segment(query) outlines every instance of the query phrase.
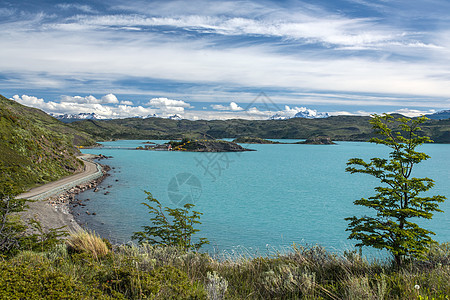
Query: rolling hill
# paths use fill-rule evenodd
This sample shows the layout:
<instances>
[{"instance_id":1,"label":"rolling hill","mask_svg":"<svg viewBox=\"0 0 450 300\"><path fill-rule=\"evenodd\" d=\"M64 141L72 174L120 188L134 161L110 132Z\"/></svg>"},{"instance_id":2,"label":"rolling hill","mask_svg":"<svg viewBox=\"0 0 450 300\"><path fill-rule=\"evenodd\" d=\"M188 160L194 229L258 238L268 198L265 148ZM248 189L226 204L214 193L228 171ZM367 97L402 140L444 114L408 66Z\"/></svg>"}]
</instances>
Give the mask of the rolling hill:
<instances>
[{"instance_id":1,"label":"rolling hill","mask_svg":"<svg viewBox=\"0 0 450 300\"><path fill-rule=\"evenodd\" d=\"M0 95L0 168L3 176L10 177L19 188L25 188L55 180L72 173L82 168L82 164L75 156L80 153L74 145L90 145L95 144L94 140L86 133L78 131L55 119L44 112L37 109L24 106Z\"/></svg>"}]
</instances>

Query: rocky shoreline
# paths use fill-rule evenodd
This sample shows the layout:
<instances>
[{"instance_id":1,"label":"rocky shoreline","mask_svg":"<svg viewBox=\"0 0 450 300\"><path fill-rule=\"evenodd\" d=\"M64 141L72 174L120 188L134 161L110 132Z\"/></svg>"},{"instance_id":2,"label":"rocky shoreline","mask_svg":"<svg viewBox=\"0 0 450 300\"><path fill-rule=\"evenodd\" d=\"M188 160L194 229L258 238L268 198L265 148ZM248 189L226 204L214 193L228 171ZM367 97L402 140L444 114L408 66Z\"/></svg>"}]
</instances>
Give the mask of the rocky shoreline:
<instances>
[{"instance_id":1,"label":"rocky shoreline","mask_svg":"<svg viewBox=\"0 0 450 300\"><path fill-rule=\"evenodd\" d=\"M103 175L100 177L84 184L78 185L58 195L49 198L48 201L51 206L60 211L66 214L73 214L72 207L76 207L77 205L84 206L86 205L80 202L82 201L77 200L76 197L78 194L90 189L94 189L107 177L111 175L108 172L112 169L107 165L102 165L102 171Z\"/></svg>"},{"instance_id":2,"label":"rocky shoreline","mask_svg":"<svg viewBox=\"0 0 450 300\"><path fill-rule=\"evenodd\" d=\"M77 185L59 194L50 197L44 201L45 205L38 210L44 209L48 206L50 210L57 214L57 221L61 227L61 225L65 226L65 230L72 231L77 231L81 229L83 224L82 224L77 220L76 215L80 215L74 213L73 208L79 206L86 206L81 201L77 199L77 195L91 189L97 189L98 185L107 177L110 176L109 171L111 170L110 166L104 164L100 164L102 171L102 175L95 179L82 184ZM95 159L99 160L111 158L100 154L98 155L92 155L88 160L92 162ZM45 220L44 215L40 216L33 215L40 221ZM47 224L43 227L56 227ZM32 203L31 206L39 205L37 203ZM44 213L42 210L40 214Z\"/></svg>"}]
</instances>

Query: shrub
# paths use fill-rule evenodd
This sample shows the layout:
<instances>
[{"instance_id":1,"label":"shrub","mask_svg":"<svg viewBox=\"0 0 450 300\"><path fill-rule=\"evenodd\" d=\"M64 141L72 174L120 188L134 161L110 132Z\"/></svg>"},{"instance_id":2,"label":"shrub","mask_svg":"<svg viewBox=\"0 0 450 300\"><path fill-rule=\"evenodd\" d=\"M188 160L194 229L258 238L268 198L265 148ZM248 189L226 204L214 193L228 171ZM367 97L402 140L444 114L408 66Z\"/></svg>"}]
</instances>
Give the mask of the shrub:
<instances>
[{"instance_id":1,"label":"shrub","mask_svg":"<svg viewBox=\"0 0 450 300\"><path fill-rule=\"evenodd\" d=\"M208 272L207 275L208 282L207 285L208 298L212 300L216 300L225 299L225 295L228 287L228 283L225 279L221 277L215 271L212 273Z\"/></svg>"},{"instance_id":2,"label":"shrub","mask_svg":"<svg viewBox=\"0 0 450 300\"><path fill-rule=\"evenodd\" d=\"M145 272L138 270L135 266L129 265L123 265L118 268L113 270L105 279L104 289L110 292L118 292L131 299L206 299L206 293L202 286L196 283L191 283L186 273L180 270L170 266L166 266L155 269L149 272Z\"/></svg>"},{"instance_id":3,"label":"shrub","mask_svg":"<svg viewBox=\"0 0 450 300\"><path fill-rule=\"evenodd\" d=\"M209 244L209 241L205 238L200 238L198 242L195 244L191 237L200 230L193 227L197 224L202 224L199 220L202 213L191 210L195 205L187 203L181 208L174 209L167 207L163 208L160 202L152 196L150 192L144 191L147 195L147 200L151 203L141 203L146 206L147 206L152 217L150 218L151 226L143 226L144 230L143 232L135 232L131 238L137 240L139 244L148 243L154 245L166 245L179 247L187 251L190 250L198 250L205 244Z\"/></svg>"},{"instance_id":4,"label":"shrub","mask_svg":"<svg viewBox=\"0 0 450 300\"><path fill-rule=\"evenodd\" d=\"M96 259L100 258L108 254L109 250L108 246L102 238L98 236L95 232L83 231L79 231L71 234L67 241L68 247L69 245L69 250L77 252L85 252L92 255Z\"/></svg>"},{"instance_id":5,"label":"shrub","mask_svg":"<svg viewBox=\"0 0 450 300\"><path fill-rule=\"evenodd\" d=\"M108 296L104 295L102 291L90 285L76 281L69 276L59 271L52 270L49 263L46 259L42 258L41 261L35 260L30 267L29 261L23 259L6 262L0 262L0 299L97 299L112 299Z\"/></svg>"}]
</instances>

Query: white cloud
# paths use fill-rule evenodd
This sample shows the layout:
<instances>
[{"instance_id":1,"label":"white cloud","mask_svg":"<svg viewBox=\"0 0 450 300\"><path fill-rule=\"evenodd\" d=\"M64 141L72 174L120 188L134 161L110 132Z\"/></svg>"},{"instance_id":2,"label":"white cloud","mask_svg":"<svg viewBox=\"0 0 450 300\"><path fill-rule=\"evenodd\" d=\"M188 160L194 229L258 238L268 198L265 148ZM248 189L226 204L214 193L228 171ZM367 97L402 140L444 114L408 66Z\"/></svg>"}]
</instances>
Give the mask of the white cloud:
<instances>
[{"instance_id":1,"label":"white cloud","mask_svg":"<svg viewBox=\"0 0 450 300\"><path fill-rule=\"evenodd\" d=\"M195 14L187 15L180 15L176 17L148 17L144 15L117 15L87 16L79 15L73 18L76 23L84 25L101 27L118 26L125 28L139 28L136 26L169 26L204 33L213 33L223 35L257 35L297 40L307 43L323 43L337 46L341 49L365 49L390 46L389 45L404 47L437 47L434 44L416 40L417 32L408 32L384 25L379 24L377 19L369 18L346 18L341 15L329 13L326 15L314 13L310 12L298 12L294 15L286 14L282 18L278 19L268 17L259 19L240 17L208 16Z\"/></svg>"},{"instance_id":2,"label":"white cloud","mask_svg":"<svg viewBox=\"0 0 450 300\"><path fill-rule=\"evenodd\" d=\"M329 112L328 114L331 116L336 116L340 115L345 116L369 116L375 113L376 112L368 112L360 110L358 111L353 112L343 111L337 111Z\"/></svg>"},{"instance_id":3,"label":"white cloud","mask_svg":"<svg viewBox=\"0 0 450 300\"><path fill-rule=\"evenodd\" d=\"M123 118L140 116L141 117L156 114L161 117L166 117L175 113L182 113L182 110L174 112L172 109L177 107L169 107L162 106L156 109L147 107L127 105L121 104L112 106L95 103L64 102L46 101L44 99L33 96L23 95L22 96L14 95L12 99L24 105L38 108L48 113L61 114L95 113L105 118ZM249 119L266 119L273 113L269 111L260 111L255 106L246 111L222 111L218 112L201 110L199 111L189 110L184 113L183 117L194 120L201 119L230 119L234 118ZM72 97L75 101L80 100L76 97ZM184 104L175 102L177 104L187 106ZM175 103L169 101L168 103ZM177 108L184 109L184 107Z\"/></svg>"},{"instance_id":4,"label":"white cloud","mask_svg":"<svg viewBox=\"0 0 450 300\"><path fill-rule=\"evenodd\" d=\"M118 99L117 98L114 94L108 94L99 99L91 95L83 97L81 96L69 96L65 95L61 97L60 101L63 102L71 103L86 104L115 104L119 103Z\"/></svg>"},{"instance_id":5,"label":"white cloud","mask_svg":"<svg viewBox=\"0 0 450 300\"><path fill-rule=\"evenodd\" d=\"M254 115L268 117L273 113L269 111L262 111L255 107L251 107L244 112L249 115Z\"/></svg>"},{"instance_id":6,"label":"white cloud","mask_svg":"<svg viewBox=\"0 0 450 300\"><path fill-rule=\"evenodd\" d=\"M101 103L119 103L119 102L116 96L115 95L110 93L106 95L101 98Z\"/></svg>"},{"instance_id":7,"label":"white cloud","mask_svg":"<svg viewBox=\"0 0 450 300\"><path fill-rule=\"evenodd\" d=\"M244 109L238 105L238 104L234 102L229 102L231 103L227 106L222 105L218 104L215 104L211 105L212 108L216 110L223 110L236 111L240 111Z\"/></svg>"},{"instance_id":8,"label":"white cloud","mask_svg":"<svg viewBox=\"0 0 450 300\"><path fill-rule=\"evenodd\" d=\"M131 106L134 104L132 101L123 100L125 101L120 101L120 104Z\"/></svg>"},{"instance_id":9,"label":"white cloud","mask_svg":"<svg viewBox=\"0 0 450 300\"><path fill-rule=\"evenodd\" d=\"M147 104L147 105L156 107L160 108L167 107L180 107L187 108L191 107L190 104L185 102L181 100L174 100L166 98L152 98Z\"/></svg>"},{"instance_id":10,"label":"white cloud","mask_svg":"<svg viewBox=\"0 0 450 300\"><path fill-rule=\"evenodd\" d=\"M447 26L436 26L435 32L419 32L398 22L388 24L388 19L356 18L340 13L322 10L303 3L290 11L273 3L240 1L219 1L212 6L205 2L195 1L206 5L186 5L178 1L151 2L132 2L119 5L129 6L130 14L98 16L87 15L64 19L37 14L9 19L3 22L0 31L5 47L0 47L0 70L5 74L20 75L0 81L0 90L9 89L11 94L24 89L24 81L27 89L47 87L62 92L105 90L104 85L115 88L109 90L115 93L121 89L132 89L120 80L132 78L188 83L194 85L204 85L203 94L210 90L237 90L241 87L285 91L286 103L299 103L299 99L287 91L294 93L304 90L348 95L352 93L358 97L311 97L301 105L312 103L333 103L341 105L383 105L421 107L443 107L450 94L448 66L450 62L450 41ZM147 87L133 85L135 93L178 97L182 92L171 94L167 87L157 87L166 90L161 93L149 92ZM395 95L405 99L383 103L384 99L369 99L371 95ZM251 35L251 43L227 43L234 38L216 38L218 34L229 36L240 35L239 40L243 41ZM106 103L80 95L80 99L67 99L82 103ZM148 26L173 26L169 31L148 30ZM186 107L166 105L160 108L181 111ZM63 3L61 9L84 10ZM211 34L193 38L192 31ZM145 34L131 30L140 28ZM301 48L306 42L315 44ZM335 49L350 49L353 52L341 51ZM266 36L278 38L268 40ZM232 97L243 94L236 92Z\"/></svg>"},{"instance_id":11,"label":"white cloud","mask_svg":"<svg viewBox=\"0 0 450 300\"><path fill-rule=\"evenodd\" d=\"M150 106L157 108L162 112L169 113L183 113L185 108L191 108L192 106L188 103L185 102L181 100L175 100L162 97L160 98L153 98L145 105Z\"/></svg>"},{"instance_id":12,"label":"white cloud","mask_svg":"<svg viewBox=\"0 0 450 300\"><path fill-rule=\"evenodd\" d=\"M184 111L184 107L165 106L161 105L157 108L152 108L141 106L134 106L131 101L120 101L120 104L107 104L80 102L79 98L87 98L77 96L71 97L74 101L68 102L69 96L66 97L64 102L46 101L44 99L33 96L23 95L22 96L14 95L12 99L24 105L38 108L48 113L61 114L95 113L105 118L113 118L142 117L155 114L161 117L166 117L175 113L183 113L183 117L189 119L194 120L203 119L207 120L214 119L222 120L235 118L242 119L247 119L264 120L276 114L283 117L292 117L299 112L308 112L312 115L317 114L316 110L306 108L306 107L291 107L286 105L283 110L263 110L253 106L246 110L222 110L218 111L192 110ZM409 117L412 117L434 113L437 110L419 110L404 108L389 113L399 113ZM328 112L332 116L342 115L357 116L368 116L376 112L359 111L353 111L355 112L343 111ZM154 103L170 103L186 106L186 104L175 102L160 100L155 100ZM153 98L156 99L164 99L171 100L166 98Z\"/></svg>"},{"instance_id":13,"label":"white cloud","mask_svg":"<svg viewBox=\"0 0 450 300\"><path fill-rule=\"evenodd\" d=\"M42 72L53 75L52 79L74 74L85 79L98 81L102 77L105 82L130 76L176 81L236 86L259 87L262 91L266 87L296 89L300 87L314 91L329 90L342 92L395 94L402 95L418 95L444 97L450 95L446 66L447 55L438 56L439 53L430 53L429 57L435 60L429 61L406 62L349 57L325 58L316 53L303 52L300 57L293 54L280 54L265 46L256 46L227 49L209 48L196 42L180 40L168 43L160 41L150 33L145 34L145 40L131 32L125 37L119 33L106 31L99 34L95 32L85 32L81 35L65 35L61 31L56 32L43 32L39 38L33 34L24 34L22 38L8 39L13 35L5 33L5 42L9 46L0 49L0 57L9 58L0 60L0 69L10 73L20 73L26 70L26 74L35 74L35 77L42 77ZM120 40L112 47L97 41L111 39ZM66 84L63 80L58 88L64 89ZM64 65L64 73L60 70ZM127 42L136 39L133 43ZM48 44L53 44L49 49Z\"/></svg>"},{"instance_id":14,"label":"white cloud","mask_svg":"<svg viewBox=\"0 0 450 300\"><path fill-rule=\"evenodd\" d=\"M15 10L14 9L6 8L0 8L0 16L8 17L14 14Z\"/></svg>"},{"instance_id":15,"label":"white cloud","mask_svg":"<svg viewBox=\"0 0 450 300\"><path fill-rule=\"evenodd\" d=\"M422 110L410 109L406 108L402 108L394 111L389 112L389 114L396 113L398 113L408 117L416 117L429 114L432 114L436 112L437 111L433 109L424 111Z\"/></svg>"},{"instance_id":16,"label":"white cloud","mask_svg":"<svg viewBox=\"0 0 450 300\"><path fill-rule=\"evenodd\" d=\"M24 105L34 107L42 110L48 113L61 114L66 114L91 113L93 112L105 118L122 118L138 116L145 116L150 115L156 112L156 110L139 106L131 106L122 104L114 106L101 104L94 101L92 101L92 96L85 97L73 96L75 97L65 96L63 101L59 102L51 101L45 101L44 99L26 95L19 96L15 94L12 99ZM91 102L87 102L86 98L90 99ZM165 114L161 115L165 117ZM69 101L71 99L74 101Z\"/></svg>"}]
</instances>

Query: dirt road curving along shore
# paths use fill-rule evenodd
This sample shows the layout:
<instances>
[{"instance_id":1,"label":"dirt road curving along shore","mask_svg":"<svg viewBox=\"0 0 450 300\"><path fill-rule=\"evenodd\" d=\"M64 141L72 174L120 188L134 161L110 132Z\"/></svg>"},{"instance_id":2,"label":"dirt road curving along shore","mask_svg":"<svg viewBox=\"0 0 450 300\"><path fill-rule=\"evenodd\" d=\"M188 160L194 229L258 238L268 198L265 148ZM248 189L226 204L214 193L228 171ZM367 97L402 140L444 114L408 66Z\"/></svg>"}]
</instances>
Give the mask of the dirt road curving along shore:
<instances>
[{"instance_id":1,"label":"dirt road curving along shore","mask_svg":"<svg viewBox=\"0 0 450 300\"><path fill-rule=\"evenodd\" d=\"M69 211L68 204L53 205L47 200L51 197L53 197L63 193L74 187L94 180L102 176L103 176L102 167L98 164L93 162L94 155L85 154L77 158L84 160L85 167L82 172L66 177L57 181L46 184L32 189L25 193L18 195L17 198L27 199L35 201L28 203L29 208L24 212L21 213L21 217L26 221L32 218L34 218L41 222L41 224L44 230L51 228L58 228L64 226L67 231L77 231L81 229Z\"/></svg>"}]
</instances>

